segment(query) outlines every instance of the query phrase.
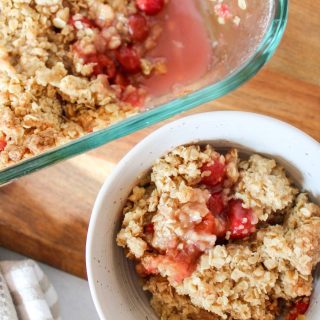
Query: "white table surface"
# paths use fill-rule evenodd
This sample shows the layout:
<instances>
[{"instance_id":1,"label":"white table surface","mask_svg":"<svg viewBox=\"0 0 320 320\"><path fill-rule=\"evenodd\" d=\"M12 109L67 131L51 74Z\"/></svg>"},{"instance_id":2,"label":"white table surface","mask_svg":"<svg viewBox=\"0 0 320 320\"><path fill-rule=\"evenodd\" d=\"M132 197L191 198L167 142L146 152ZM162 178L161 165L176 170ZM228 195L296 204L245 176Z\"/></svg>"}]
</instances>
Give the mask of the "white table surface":
<instances>
[{"instance_id":1,"label":"white table surface","mask_svg":"<svg viewBox=\"0 0 320 320\"><path fill-rule=\"evenodd\" d=\"M91 298L89 289L88 282L84 280L68 274L44 264L40 263L38 264L47 276L55 288L58 294L62 320L97 320L99 319ZM0 247L0 260L13 260L26 259L26 257Z\"/></svg>"}]
</instances>

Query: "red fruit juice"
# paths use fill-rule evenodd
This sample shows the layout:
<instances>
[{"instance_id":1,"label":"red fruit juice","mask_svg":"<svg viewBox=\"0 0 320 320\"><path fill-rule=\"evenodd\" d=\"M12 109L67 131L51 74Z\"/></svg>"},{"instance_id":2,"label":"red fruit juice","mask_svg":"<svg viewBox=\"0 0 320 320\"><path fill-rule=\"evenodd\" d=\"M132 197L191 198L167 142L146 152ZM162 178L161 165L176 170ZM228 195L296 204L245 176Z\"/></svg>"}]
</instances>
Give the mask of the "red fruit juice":
<instances>
[{"instance_id":1,"label":"red fruit juice","mask_svg":"<svg viewBox=\"0 0 320 320\"><path fill-rule=\"evenodd\" d=\"M209 68L212 58L212 51L211 40L203 18L196 4L196 0L170 0L166 6L165 10L159 17L163 26L163 30L156 47L147 55L150 57L163 57L166 61L167 73L163 74L154 74L149 78L142 81L146 87L148 93L152 96L158 96L169 93L172 89L193 83L203 76Z\"/></svg>"}]
</instances>

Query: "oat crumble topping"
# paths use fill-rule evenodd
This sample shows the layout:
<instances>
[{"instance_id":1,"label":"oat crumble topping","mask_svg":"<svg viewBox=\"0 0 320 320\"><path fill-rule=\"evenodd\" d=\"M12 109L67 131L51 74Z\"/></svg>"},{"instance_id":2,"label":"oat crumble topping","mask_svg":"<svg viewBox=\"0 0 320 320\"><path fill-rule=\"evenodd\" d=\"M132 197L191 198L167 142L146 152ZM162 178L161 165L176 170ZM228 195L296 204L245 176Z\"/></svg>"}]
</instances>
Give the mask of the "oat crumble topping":
<instances>
[{"instance_id":1,"label":"oat crumble topping","mask_svg":"<svg viewBox=\"0 0 320 320\"><path fill-rule=\"evenodd\" d=\"M124 247L128 257L136 262L136 270L144 280L143 288L152 294L151 305L161 319L176 320L221 319L238 320L261 319L272 320L285 313L286 320L295 320L302 316L307 310L313 285L312 271L320 260L320 207L309 200L307 195L296 188L283 169L275 160L254 154L247 159L240 159L236 149L231 149L225 154L219 154L210 146L191 145L178 147L156 161L144 181L134 188L125 206L122 227L117 236L118 245Z\"/></svg>"},{"instance_id":2,"label":"oat crumble topping","mask_svg":"<svg viewBox=\"0 0 320 320\"><path fill-rule=\"evenodd\" d=\"M151 19L166 5L164 0L155 1L156 7L145 6L145 0L1 0L0 5L0 127L0 169L70 141L85 134L105 127L136 113L143 102L145 95L144 89L139 86L138 78L158 71L165 72L164 62L144 58L145 53L155 47L162 28Z\"/></svg>"}]
</instances>

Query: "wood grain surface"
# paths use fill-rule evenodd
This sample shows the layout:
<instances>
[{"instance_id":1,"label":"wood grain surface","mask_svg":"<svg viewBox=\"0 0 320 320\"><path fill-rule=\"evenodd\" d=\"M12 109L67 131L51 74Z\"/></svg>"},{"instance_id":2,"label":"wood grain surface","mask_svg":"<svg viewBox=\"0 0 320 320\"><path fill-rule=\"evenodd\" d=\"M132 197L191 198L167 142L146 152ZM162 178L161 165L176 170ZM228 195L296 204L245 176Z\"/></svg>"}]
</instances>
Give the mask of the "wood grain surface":
<instances>
[{"instance_id":1,"label":"wood grain surface","mask_svg":"<svg viewBox=\"0 0 320 320\"><path fill-rule=\"evenodd\" d=\"M88 224L94 200L101 185L116 164L136 143L164 123L161 123L108 144L95 150L25 177L0 189L0 245L24 254L81 277L86 277L85 264L85 244ZM252 111L269 115L287 121L320 141L320 37L319 2L311 0L291 0L290 5L289 23L283 39L275 55L259 74L240 88L223 98L199 107L179 116L205 111L226 109ZM266 139L268 134L266 127Z\"/></svg>"}]
</instances>

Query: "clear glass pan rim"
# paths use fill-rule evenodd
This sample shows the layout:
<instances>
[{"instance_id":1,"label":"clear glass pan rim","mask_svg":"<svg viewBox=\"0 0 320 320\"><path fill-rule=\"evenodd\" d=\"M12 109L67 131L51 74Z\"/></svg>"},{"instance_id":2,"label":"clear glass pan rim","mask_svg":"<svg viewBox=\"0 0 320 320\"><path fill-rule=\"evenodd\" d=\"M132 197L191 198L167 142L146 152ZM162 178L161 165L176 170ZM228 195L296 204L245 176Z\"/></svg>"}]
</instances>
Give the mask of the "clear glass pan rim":
<instances>
[{"instance_id":1,"label":"clear glass pan rim","mask_svg":"<svg viewBox=\"0 0 320 320\"><path fill-rule=\"evenodd\" d=\"M63 160L90 150L100 146L106 143L129 134L166 119L177 114L218 98L226 94L235 89L253 77L273 55L282 37L287 23L288 15L288 0L274 0L275 11L274 16L266 33L259 47L253 55L240 68L223 80L169 102L128 118L98 131L89 134L56 148L51 149L45 152L0 171L0 184L4 184L12 180Z\"/></svg>"}]
</instances>

